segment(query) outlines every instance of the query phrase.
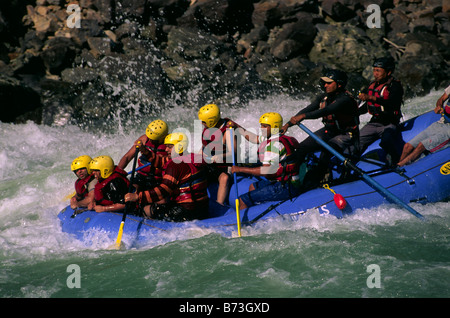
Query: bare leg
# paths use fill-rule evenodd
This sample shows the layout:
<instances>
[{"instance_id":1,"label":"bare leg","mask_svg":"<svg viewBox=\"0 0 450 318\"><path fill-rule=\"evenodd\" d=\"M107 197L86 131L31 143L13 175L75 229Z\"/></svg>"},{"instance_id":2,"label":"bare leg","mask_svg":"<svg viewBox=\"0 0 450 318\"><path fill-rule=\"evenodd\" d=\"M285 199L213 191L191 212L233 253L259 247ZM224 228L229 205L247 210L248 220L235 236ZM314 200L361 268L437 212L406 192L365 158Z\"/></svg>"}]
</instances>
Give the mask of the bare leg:
<instances>
[{"instance_id":1,"label":"bare leg","mask_svg":"<svg viewBox=\"0 0 450 318\"><path fill-rule=\"evenodd\" d=\"M229 191L229 187L230 175L226 173L222 172L219 176L218 183L219 181L219 185L217 195L217 200L216 200L219 204L223 205L225 201L227 195Z\"/></svg>"},{"instance_id":2,"label":"bare leg","mask_svg":"<svg viewBox=\"0 0 450 318\"><path fill-rule=\"evenodd\" d=\"M408 155L402 160L398 163L399 166L403 166L407 164L408 164L416 159L426 150L422 143L418 143L420 144Z\"/></svg>"},{"instance_id":3,"label":"bare leg","mask_svg":"<svg viewBox=\"0 0 450 318\"><path fill-rule=\"evenodd\" d=\"M152 217L151 205L148 205L143 208L145 215L145 217L150 218Z\"/></svg>"},{"instance_id":4,"label":"bare leg","mask_svg":"<svg viewBox=\"0 0 450 318\"><path fill-rule=\"evenodd\" d=\"M243 210L247 208L247 205L241 200L243 199L239 199L239 210ZM256 190L255 189L254 184L253 186L253 182L249 187L249 192L252 191Z\"/></svg>"},{"instance_id":5,"label":"bare leg","mask_svg":"<svg viewBox=\"0 0 450 318\"><path fill-rule=\"evenodd\" d=\"M241 200L243 199L239 199L239 210L243 210L247 208L246 204Z\"/></svg>"},{"instance_id":6,"label":"bare leg","mask_svg":"<svg viewBox=\"0 0 450 318\"><path fill-rule=\"evenodd\" d=\"M414 149L414 148L410 143L406 143L403 148L403 149L399 162L403 161Z\"/></svg>"}]
</instances>

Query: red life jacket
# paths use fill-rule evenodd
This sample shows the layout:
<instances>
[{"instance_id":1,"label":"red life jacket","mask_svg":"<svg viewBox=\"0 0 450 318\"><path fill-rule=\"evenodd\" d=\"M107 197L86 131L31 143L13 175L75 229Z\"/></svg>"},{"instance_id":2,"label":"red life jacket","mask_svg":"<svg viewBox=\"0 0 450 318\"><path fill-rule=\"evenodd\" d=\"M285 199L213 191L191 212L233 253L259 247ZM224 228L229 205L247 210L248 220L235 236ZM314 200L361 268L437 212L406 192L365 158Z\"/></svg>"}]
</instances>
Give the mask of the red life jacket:
<instances>
[{"instance_id":1,"label":"red life jacket","mask_svg":"<svg viewBox=\"0 0 450 318\"><path fill-rule=\"evenodd\" d=\"M161 181L162 177L162 169L159 168L152 165L150 165L137 171L139 173L147 177L151 176L153 175L156 181ZM163 144L157 144L152 140L148 138L145 147L156 155L159 155L166 156L167 154L166 150L165 152L166 146ZM148 163L147 158L144 156L140 156L138 159L138 167L142 166Z\"/></svg>"},{"instance_id":2,"label":"red life jacket","mask_svg":"<svg viewBox=\"0 0 450 318\"><path fill-rule=\"evenodd\" d=\"M130 182L127 178L127 172L120 168L116 166L114 169L113 173L107 178L100 182L96 184L94 192L94 197L97 204L105 206L117 203L110 200L106 199L105 187L113 180L119 178L117 179L122 179L126 184L127 188L129 187L130 183Z\"/></svg>"},{"instance_id":3,"label":"red life jacket","mask_svg":"<svg viewBox=\"0 0 450 318\"><path fill-rule=\"evenodd\" d=\"M326 127L328 127L332 129L336 129L341 132L347 132L355 130L358 127L359 123L358 105L354 99L348 91L344 92L347 96L351 97L353 110L354 115L345 114L340 112L336 114L331 114L323 117L322 121ZM326 95L320 103L320 109L324 108L328 105L327 102L327 97ZM334 100L331 104L335 102Z\"/></svg>"},{"instance_id":4,"label":"red life jacket","mask_svg":"<svg viewBox=\"0 0 450 318\"><path fill-rule=\"evenodd\" d=\"M446 102L448 103L444 106L443 105L444 110L443 115L444 116L446 121L449 122L450 122L450 106L449 104L450 102Z\"/></svg>"},{"instance_id":5,"label":"red life jacket","mask_svg":"<svg viewBox=\"0 0 450 318\"><path fill-rule=\"evenodd\" d=\"M94 175L92 174L83 179L77 179L75 182L75 190L77 195L83 199L88 195L88 185L93 179L94 181Z\"/></svg>"},{"instance_id":6,"label":"red life jacket","mask_svg":"<svg viewBox=\"0 0 450 318\"><path fill-rule=\"evenodd\" d=\"M173 163L180 164L186 164L189 166L191 173L180 180L177 191L175 191L172 200L178 203L190 203L208 200L208 195L207 191L208 185L206 175L206 163L202 159L202 155L193 153L188 155L177 157L177 161ZM164 168L173 161L173 160L167 162Z\"/></svg>"},{"instance_id":7,"label":"red life jacket","mask_svg":"<svg viewBox=\"0 0 450 318\"><path fill-rule=\"evenodd\" d=\"M294 177L299 175L299 162L295 155L295 151L299 146L298 141L293 137L282 135L276 138L267 140L260 144L258 151L258 158L263 152L268 143L273 142L278 140L282 143L286 150L286 154L284 158L279 162L279 166L277 172L273 175L267 177L268 179L280 181L284 182L290 180Z\"/></svg>"},{"instance_id":8,"label":"red life jacket","mask_svg":"<svg viewBox=\"0 0 450 318\"><path fill-rule=\"evenodd\" d=\"M225 156L227 152L226 146L223 142L223 137L228 128L233 127L233 128L239 126L233 121L225 117L223 124L218 128L204 128L202 135L202 141L203 149L204 153L210 154L212 156L216 155L221 153L224 157L223 158L223 164L218 164L222 166L222 165L229 166L226 162Z\"/></svg>"},{"instance_id":9,"label":"red life jacket","mask_svg":"<svg viewBox=\"0 0 450 318\"><path fill-rule=\"evenodd\" d=\"M368 90L368 95L378 97L376 98L381 98L385 100L389 99L389 88L392 82L395 81L400 82L391 77L385 82L377 85L377 82L373 82L369 85ZM394 115L394 117L399 119L401 117L401 113L400 109L401 105L395 105L395 110L385 110L383 106L377 103L372 101L368 101L367 104L369 113L373 116L377 117L384 113L391 116Z\"/></svg>"}]
</instances>

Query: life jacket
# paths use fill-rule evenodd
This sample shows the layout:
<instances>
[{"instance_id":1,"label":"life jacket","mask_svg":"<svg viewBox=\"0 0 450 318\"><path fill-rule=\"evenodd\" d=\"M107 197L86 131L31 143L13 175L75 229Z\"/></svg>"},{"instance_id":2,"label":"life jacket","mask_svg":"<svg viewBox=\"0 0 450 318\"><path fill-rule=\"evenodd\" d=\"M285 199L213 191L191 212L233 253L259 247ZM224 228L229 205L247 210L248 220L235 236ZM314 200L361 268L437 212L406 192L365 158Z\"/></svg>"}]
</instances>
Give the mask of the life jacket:
<instances>
[{"instance_id":1,"label":"life jacket","mask_svg":"<svg viewBox=\"0 0 450 318\"><path fill-rule=\"evenodd\" d=\"M151 176L155 178L155 181L160 182L162 178L162 169L159 168L152 165L150 165L137 171L140 174L146 177L150 177ZM152 152L156 155L166 156L167 152L165 151L166 147L164 144L157 145L153 140L148 138L146 144L144 145L148 150ZM138 168L148 163L147 157L142 155L138 159Z\"/></svg>"},{"instance_id":2,"label":"life jacket","mask_svg":"<svg viewBox=\"0 0 450 318\"><path fill-rule=\"evenodd\" d=\"M268 144L277 140L278 140L282 143L286 150L286 154L284 158L279 162L279 166L275 174L266 177L269 179L284 182L289 181L296 180L299 174L299 169L300 165L297 159L295 151L299 146L298 141L293 137L282 135L273 139L266 139L259 145L258 152L259 159Z\"/></svg>"},{"instance_id":3,"label":"life jacket","mask_svg":"<svg viewBox=\"0 0 450 318\"><path fill-rule=\"evenodd\" d=\"M323 124L330 129L334 129L341 133L347 132L351 132L357 129L359 125L359 119L358 106L356 102L352 96L348 91L341 93L350 97L352 101L353 115L347 114L340 112L335 114L331 114L323 117L322 120ZM329 96L325 96L320 103L319 107L322 109L329 105L327 100ZM334 103L335 101L334 99L330 104Z\"/></svg>"},{"instance_id":4,"label":"life jacket","mask_svg":"<svg viewBox=\"0 0 450 318\"><path fill-rule=\"evenodd\" d=\"M88 195L88 185L91 181L95 179L94 175L92 174L83 179L77 179L75 182L75 190L77 195L83 199Z\"/></svg>"},{"instance_id":5,"label":"life jacket","mask_svg":"<svg viewBox=\"0 0 450 318\"><path fill-rule=\"evenodd\" d=\"M183 156L177 157L177 160L183 161L183 163L189 166L191 173L180 180L177 191L175 191L171 199L177 203L190 203L208 200L208 195L207 190L208 186L206 172L206 163L202 159L202 155L194 153ZM167 162L164 168L164 172L167 165L173 160ZM182 164L181 162L176 164Z\"/></svg>"},{"instance_id":6,"label":"life jacket","mask_svg":"<svg viewBox=\"0 0 450 318\"><path fill-rule=\"evenodd\" d=\"M393 81L400 83L398 80L396 80L391 76L386 82L382 83L373 82L369 85L368 90L368 95L373 96L377 98L381 98L385 100L389 99L389 94L390 94L389 90L390 86ZM401 119L401 112L400 110L401 104L395 105L393 110L385 110L383 105L378 104L372 101L368 101L367 104L369 113L373 116L377 117L384 114L397 119Z\"/></svg>"},{"instance_id":7,"label":"life jacket","mask_svg":"<svg viewBox=\"0 0 450 318\"><path fill-rule=\"evenodd\" d=\"M111 182L115 179L120 179L124 181L126 185L127 189L129 187L130 183L130 182L127 178L127 172L120 168L116 166L114 169L113 173L107 178L100 182L96 184L94 192L94 197L97 204L105 206L113 204L118 202L114 202L111 200L107 199L107 195L105 191L105 187Z\"/></svg>"},{"instance_id":8,"label":"life jacket","mask_svg":"<svg viewBox=\"0 0 450 318\"><path fill-rule=\"evenodd\" d=\"M449 106L450 101L442 108L444 108L443 117L444 117L446 122L449 123L450 123L450 104Z\"/></svg>"},{"instance_id":9,"label":"life jacket","mask_svg":"<svg viewBox=\"0 0 450 318\"><path fill-rule=\"evenodd\" d=\"M223 164L219 165L230 165L225 162L225 156L227 152L227 148L225 144L223 144L223 138L228 128L233 127L239 127L236 123L228 118L224 118L223 124L218 128L204 128L202 135L202 141L203 151L207 146L210 151L210 155L213 156L220 153L224 156L223 160Z\"/></svg>"}]
</instances>

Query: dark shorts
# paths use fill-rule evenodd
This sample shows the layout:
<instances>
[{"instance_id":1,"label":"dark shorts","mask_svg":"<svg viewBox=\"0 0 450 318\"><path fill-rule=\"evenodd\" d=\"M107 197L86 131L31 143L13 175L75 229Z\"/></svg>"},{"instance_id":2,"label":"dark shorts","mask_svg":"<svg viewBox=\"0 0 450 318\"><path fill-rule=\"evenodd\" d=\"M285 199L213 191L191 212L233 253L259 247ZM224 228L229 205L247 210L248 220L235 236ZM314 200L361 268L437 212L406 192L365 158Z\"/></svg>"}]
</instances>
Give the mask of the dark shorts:
<instances>
[{"instance_id":1,"label":"dark shorts","mask_svg":"<svg viewBox=\"0 0 450 318\"><path fill-rule=\"evenodd\" d=\"M168 221L179 222L188 221L196 219L203 219L208 217L209 211L209 202L205 200L205 203L200 204L195 210L191 210L187 209L180 205L174 202L159 204L155 203L151 204L151 218L154 219Z\"/></svg>"},{"instance_id":2,"label":"dark shorts","mask_svg":"<svg viewBox=\"0 0 450 318\"><path fill-rule=\"evenodd\" d=\"M257 182L253 183L255 190L247 193L240 196L240 198L248 207L268 201L278 201L287 200L297 196L300 194L300 190L297 187L293 186L288 182L282 183L282 182L266 180L262 180Z\"/></svg>"},{"instance_id":3,"label":"dark shorts","mask_svg":"<svg viewBox=\"0 0 450 318\"><path fill-rule=\"evenodd\" d=\"M207 177L208 183L214 183L218 181L219 177L222 173L228 173L228 166L224 165L210 164L208 164L206 168L207 170Z\"/></svg>"}]
</instances>

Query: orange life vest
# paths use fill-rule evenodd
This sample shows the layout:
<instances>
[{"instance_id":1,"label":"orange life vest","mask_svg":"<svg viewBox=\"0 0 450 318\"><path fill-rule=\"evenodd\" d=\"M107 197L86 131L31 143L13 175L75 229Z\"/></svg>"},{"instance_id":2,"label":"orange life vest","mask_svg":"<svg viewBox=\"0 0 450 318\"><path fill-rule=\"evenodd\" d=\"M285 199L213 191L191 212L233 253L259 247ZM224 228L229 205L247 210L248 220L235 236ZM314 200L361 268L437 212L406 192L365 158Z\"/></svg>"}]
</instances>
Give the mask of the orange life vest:
<instances>
[{"instance_id":1,"label":"orange life vest","mask_svg":"<svg viewBox=\"0 0 450 318\"><path fill-rule=\"evenodd\" d=\"M202 156L198 154L189 154L189 155L177 157L176 159L184 162L176 164L187 164L190 169L190 174L183 177L179 182L177 191L175 191L171 199L178 203L191 203L195 202L208 200L208 195L207 191L208 185L206 175L206 163L202 160ZM165 165L164 170L165 172L165 168L172 160Z\"/></svg>"},{"instance_id":2,"label":"orange life vest","mask_svg":"<svg viewBox=\"0 0 450 318\"><path fill-rule=\"evenodd\" d=\"M138 171L137 172L147 177L152 176L153 176L158 183L161 181L162 177L162 169L159 168L153 165L149 165L149 166L143 168ZM166 147L164 144L157 145L154 141L148 138L147 143L146 141L145 147L156 155L166 156L167 152L165 151ZM140 156L138 159L138 167L142 166L148 163L147 158L144 156Z\"/></svg>"}]
</instances>

